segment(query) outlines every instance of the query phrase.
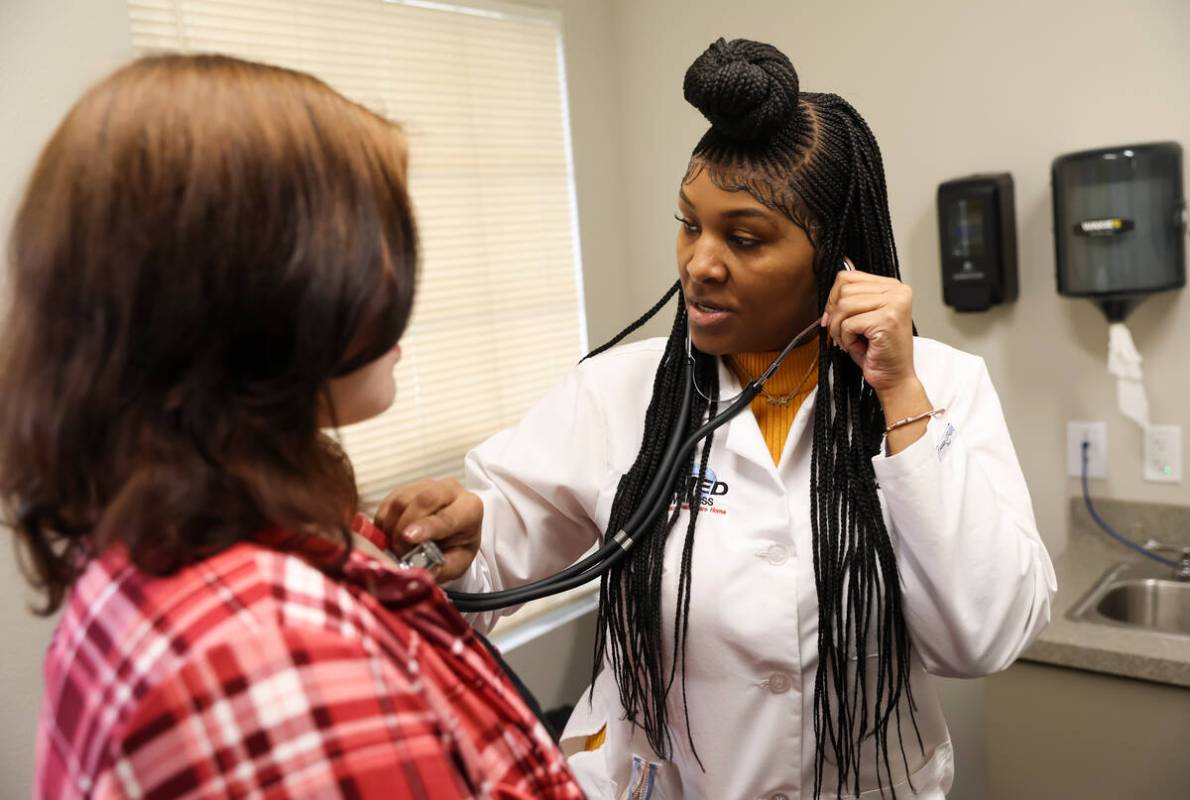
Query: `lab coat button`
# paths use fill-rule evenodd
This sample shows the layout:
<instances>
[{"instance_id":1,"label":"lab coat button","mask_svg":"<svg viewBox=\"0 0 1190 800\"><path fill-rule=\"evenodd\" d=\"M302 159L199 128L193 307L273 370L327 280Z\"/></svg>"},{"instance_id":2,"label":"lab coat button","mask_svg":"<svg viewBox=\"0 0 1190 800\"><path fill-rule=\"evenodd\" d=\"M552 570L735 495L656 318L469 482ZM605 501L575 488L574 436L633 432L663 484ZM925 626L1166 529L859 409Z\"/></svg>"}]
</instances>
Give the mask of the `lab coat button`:
<instances>
[{"instance_id":1,"label":"lab coat button","mask_svg":"<svg viewBox=\"0 0 1190 800\"><path fill-rule=\"evenodd\" d=\"M789 551L787 547L781 544L773 544L766 551L765 557L771 565L778 566L783 564L789 559Z\"/></svg>"},{"instance_id":2,"label":"lab coat button","mask_svg":"<svg viewBox=\"0 0 1190 800\"><path fill-rule=\"evenodd\" d=\"M774 694L782 694L788 691L792 687L792 682L789 676L784 673L775 673L767 680L767 685L770 691Z\"/></svg>"}]
</instances>

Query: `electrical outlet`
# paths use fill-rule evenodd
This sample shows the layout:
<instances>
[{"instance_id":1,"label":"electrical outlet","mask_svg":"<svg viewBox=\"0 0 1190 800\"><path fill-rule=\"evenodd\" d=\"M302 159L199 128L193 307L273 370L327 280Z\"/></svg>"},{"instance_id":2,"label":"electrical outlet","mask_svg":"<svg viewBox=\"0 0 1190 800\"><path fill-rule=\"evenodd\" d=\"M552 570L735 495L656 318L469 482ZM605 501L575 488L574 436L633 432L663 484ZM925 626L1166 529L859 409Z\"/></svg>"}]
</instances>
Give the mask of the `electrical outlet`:
<instances>
[{"instance_id":1,"label":"electrical outlet","mask_svg":"<svg viewBox=\"0 0 1190 800\"><path fill-rule=\"evenodd\" d=\"M1089 441L1087 472L1089 478L1106 479L1107 447L1106 422L1084 422L1068 421L1067 426L1067 476L1079 478L1082 474L1082 445L1084 441Z\"/></svg>"},{"instance_id":2,"label":"electrical outlet","mask_svg":"<svg viewBox=\"0 0 1190 800\"><path fill-rule=\"evenodd\" d=\"M1182 426L1166 425L1152 425L1145 430L1144 457L1144 477L1147 481L1170 483L1180 483L1182 479L1183 464L1182 457Z\"/></svg>"}]
</instances>

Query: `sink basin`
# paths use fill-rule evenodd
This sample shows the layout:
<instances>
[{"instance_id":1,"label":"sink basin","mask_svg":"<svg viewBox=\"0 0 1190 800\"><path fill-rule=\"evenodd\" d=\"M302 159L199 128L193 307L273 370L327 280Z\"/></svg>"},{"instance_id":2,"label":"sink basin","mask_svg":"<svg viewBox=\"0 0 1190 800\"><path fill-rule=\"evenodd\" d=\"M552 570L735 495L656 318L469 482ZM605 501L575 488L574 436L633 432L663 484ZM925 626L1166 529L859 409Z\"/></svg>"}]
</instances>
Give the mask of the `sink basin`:
<instances>
[{"instance_id":1,"label":"sink basin","mask_svg":"<svg viewBox=\"0 0 1190 800\"><path fill-rule=\"evenodd\" d=\"M1156 565L1125 563L1112 567L1071 611L1070 615L1072 619L1190 637L1190 582L1173 580L1171 570Z\"/></svg>"}]
</instances>

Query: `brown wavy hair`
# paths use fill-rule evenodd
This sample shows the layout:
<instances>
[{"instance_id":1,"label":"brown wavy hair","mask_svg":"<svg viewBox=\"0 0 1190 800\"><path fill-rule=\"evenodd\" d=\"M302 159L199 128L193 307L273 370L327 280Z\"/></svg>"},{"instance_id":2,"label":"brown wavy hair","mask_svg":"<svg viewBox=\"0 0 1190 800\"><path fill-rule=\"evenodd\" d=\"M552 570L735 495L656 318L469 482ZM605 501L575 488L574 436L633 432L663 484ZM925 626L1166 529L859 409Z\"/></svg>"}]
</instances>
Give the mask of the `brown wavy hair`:
<instances>
[{"instance_id":1,"label":"brown wavy hair","mask_svg":"<svg viewBox=\"0 0 1190 800\"><path fill-rule=\"evenodd\" d=\"M349 524L358 501L350 466L341 450L318 426L330 379L367 364L393 347L408 324L419 248L406 183L407 148L400 128L305 74L226 57L172 55L144 58L126 66L88 91L61 122L34 169L9 242L11 302L0 333L0 497L19 542L26 576L44 595L43 614L55 611L88 559L112 544L123 544L137 567L153 574L169 573L273 527L285 530L294 544L329 533L339 555L350 548Z\"/></svg>"}]
</instances>

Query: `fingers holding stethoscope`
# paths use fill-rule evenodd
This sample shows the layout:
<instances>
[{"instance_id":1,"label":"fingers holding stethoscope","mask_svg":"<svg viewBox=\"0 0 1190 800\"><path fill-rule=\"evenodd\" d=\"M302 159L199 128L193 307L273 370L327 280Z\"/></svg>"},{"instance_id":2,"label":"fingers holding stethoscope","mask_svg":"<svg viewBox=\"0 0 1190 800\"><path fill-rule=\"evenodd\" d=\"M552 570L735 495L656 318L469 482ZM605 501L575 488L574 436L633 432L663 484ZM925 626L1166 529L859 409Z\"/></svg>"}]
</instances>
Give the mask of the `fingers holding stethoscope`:
<instances>
[{"instance_id":1,"label":"fingers holding stethoscope","mask_svg":"<svg viewBox=\"0 0 1190 800\"><path fill-rule=\"evenodd\" d=\"M912 344L912 291L907 285L896 279L855 270L849 259L845 259L845 268L836 274L821 321L832 342L848 353L863 370L866 380L875 387L894 384L913 376Z\"/></svg>"},{"instance_id":2,"label":"fingers holding stethoscope","mask_svg":"<svg viewBox=\"0 0 1190 800\"><path fill-rule=\"evenodd\" d=\"M389 534L393 549L401 553L424 541L434 541L442 551L445 562L435 575L439 583L458 578L467 571L480 547L483 507L479 497L463 488L457 481L428 479L394 489L381 504L375 518L376 525Z\"/></svg>"}]
</instances>

